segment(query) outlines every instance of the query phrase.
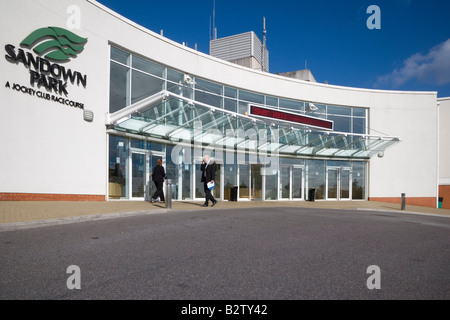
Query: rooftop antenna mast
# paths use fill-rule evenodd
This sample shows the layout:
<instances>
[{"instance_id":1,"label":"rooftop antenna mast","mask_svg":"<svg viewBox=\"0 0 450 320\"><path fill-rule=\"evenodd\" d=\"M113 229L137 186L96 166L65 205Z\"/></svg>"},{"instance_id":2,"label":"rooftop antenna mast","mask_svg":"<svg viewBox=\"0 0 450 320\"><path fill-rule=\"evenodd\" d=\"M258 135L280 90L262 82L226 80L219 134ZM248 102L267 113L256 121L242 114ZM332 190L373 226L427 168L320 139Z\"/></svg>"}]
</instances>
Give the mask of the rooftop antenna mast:
<instances>
[{"instance_id":1,"label":"rooftop antenna mast","mask_svg":"<svg viewBox=\"0 0 450 320\"><path fill-rule=\"evenodd\" d=\"M267 18L263 17L263 45L265 48L266 44L266 19Z\"/></svg>"},{"instance_id":2,"label":"rooftop antenna mast","mask_svg":"<svg viewBox=\"0 0 450 320\"><path fill-rule=\"evenodd\" d=\"M215 0L214 0L213 5L213 40L217 39L217 29L215 25Z\"/></svg>"},{"instance_id":3,"label":"rooftop antenna mast","mask_svg":"<svg viewBox=\"0 0 450 320\"><path fill-rule=\"evenodd\" d=\"M262 51L262 71L267 71L265 65L266 50L266 20L264 16L263 18L263 44L261 49Z\"/></svg>"}]
</instances>

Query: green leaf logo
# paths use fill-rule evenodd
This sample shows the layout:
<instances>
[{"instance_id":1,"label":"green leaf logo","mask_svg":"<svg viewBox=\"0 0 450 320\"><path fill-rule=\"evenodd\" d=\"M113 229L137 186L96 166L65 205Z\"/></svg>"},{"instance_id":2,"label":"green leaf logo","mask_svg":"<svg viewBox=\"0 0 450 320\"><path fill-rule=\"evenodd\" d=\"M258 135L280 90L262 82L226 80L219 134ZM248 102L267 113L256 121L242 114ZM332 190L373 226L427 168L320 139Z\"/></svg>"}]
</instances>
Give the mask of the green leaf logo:
<instances>
[{"instance_id":1,"label":"green leaf logo","mask_svg":"<svg viewBox=\"0 0 450 320\"><path fill-rule=\"evenodd\" d=\"M68 30L56 27L39 28L33 32L22 41L21 45L32 47L34 44L38 44L34 47L33 51L40 55L46 52L45 57L49 59L60 61L69 60L70 57L75 58L84 48L84 46L87 42L87 38L83 38Z\"/></svg>"}]
</instances>

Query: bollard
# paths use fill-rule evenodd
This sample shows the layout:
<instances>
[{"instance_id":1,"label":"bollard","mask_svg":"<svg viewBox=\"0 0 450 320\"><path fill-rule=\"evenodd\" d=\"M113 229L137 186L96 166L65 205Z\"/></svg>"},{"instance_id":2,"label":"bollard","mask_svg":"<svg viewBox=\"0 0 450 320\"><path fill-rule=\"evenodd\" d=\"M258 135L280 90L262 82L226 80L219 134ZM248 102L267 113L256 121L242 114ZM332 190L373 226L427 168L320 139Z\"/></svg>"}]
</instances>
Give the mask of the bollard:
<instances>
[{"instance_id":1,"label":"bollard","mask_svg":"<svg viewBox=\"0 0 450 320\"><path fill-rule=\"evenodd\" d=\"M404 193L402 193L401 196L401 210L404 211L405 209L405 198L406 194Z\"/></svg>"},{"instance_id":2,"label":"bollard","mask_svg":"<svg viewBox=\"0 0 450 320\"><path fill-rule=\"evenodd\" d=\"M172 207L171 203L172 201L171 184L171 179L166 179L166 183L165 198L165 208L167 209L171 209Z\"/></svg>"}]
</instances>

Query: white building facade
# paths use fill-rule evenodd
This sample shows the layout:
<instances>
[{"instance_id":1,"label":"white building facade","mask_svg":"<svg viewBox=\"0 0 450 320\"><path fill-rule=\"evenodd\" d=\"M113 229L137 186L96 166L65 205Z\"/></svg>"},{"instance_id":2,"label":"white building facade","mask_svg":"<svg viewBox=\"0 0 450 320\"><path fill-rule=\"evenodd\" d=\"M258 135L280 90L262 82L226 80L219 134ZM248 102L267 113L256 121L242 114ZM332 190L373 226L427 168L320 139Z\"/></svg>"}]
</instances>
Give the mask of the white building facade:
<instances>
[{"instance_id":1,"label":"white building facade","mask_svg":"<svg viewBox=\"0 0 450 320\"><path fill-rule=\"evenodd\" d=\"M442 143L448 133L441 127L449 117L448 99L437 99L437 92L412 92L373 90L335 86L298 80L255 70L224 61L179 44L140 26L94 1L88 0L36 0L4 3L0 21L3 53L0 64L2 82L0 116L3 121L0 131L2 151L0 162L0 200L145 200L153 193L150 173L158 158L162 158L168 175L173 200L203 200L204 192L199 170L203 154L209 153L217 164L215 198L228 200L235 189L237 201L260 200L372 200L399 202L402 193L406 193L407 203L435 207L449 171L448 153Z\"/></svg>"}]
</instances>

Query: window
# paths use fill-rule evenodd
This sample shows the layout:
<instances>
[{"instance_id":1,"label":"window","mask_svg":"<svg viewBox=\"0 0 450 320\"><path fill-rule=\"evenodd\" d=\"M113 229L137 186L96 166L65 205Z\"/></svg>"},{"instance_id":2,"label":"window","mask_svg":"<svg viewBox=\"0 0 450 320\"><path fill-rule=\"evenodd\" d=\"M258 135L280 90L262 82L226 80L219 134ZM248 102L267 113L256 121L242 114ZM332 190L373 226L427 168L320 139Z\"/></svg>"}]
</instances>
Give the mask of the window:
<instances>
[{"instance_id":1,"label":"window","mask_svg":"<svg viewBox=\"0 0 450 320\"><path fill-rule=\"evenodd\" d=\"M307 185L308 189L306 191L308 192L309 189L314 188L316 193L316 199L325 199L325 194L326 172L326 166L325 161L321 160L310 160L306 161L307 167L306 165L307 175Z\"/></svg>"},{"instance_id":2,"label":"window","mask_svg":"<svg viewBox=\"0 0 450 320\"><path fill-rule=\"evenodd\" d=\"M129 66L130 60L131 55L128 53L115 47L111 46L111 60L113 60L122 64Z\"/></svg>"},{"instance_id":3,"label":"window","mask_svg":"<svg viewBox=\"0 0 450 320\"><path fill-rule=\"evenodd\" d=\"M365 198L365 166L366 166L365 162L353 162L352 183L352 199L357 200L364 200Z\"/></svg>"},{"instance_id":4,"label":"window","mask_svg":"<svg viewBox=\"0 0 450 320\"><path fill-rule=\"evenodd\" d=\"M327 120L332 120L334 123L334 131L341 132L350 133L351 131L351 117L335 116L330 116L330 114L327 118L329 119Z\"/></svg>"},{"instance_id":5,"label":"window","mask_svg":"<svg viewBox=\"0 0 450 320\"><path fill-rule=\"evenodd\" d=\"M239 90L239 99L244 101L257 103L262 104L264 104L264 96L262 95L249 92L241 90Z\"/></svg>"},{"instance_id":6,"label":"window","mask_svg":"<svg viewBox=\"0 0 450 320\"><path fill-rule=\"evenodd\" d=\"M274 97L266 96L266 104L267 106L278 107L278 98Z\"/></svg>"},{"instance_id":7,"label":"window","mask_svg":"<svg viewBox=\"0 0 450 320\"><path fill-rule=\"evenodd\" d=\"M353 133L361 134L365 134L366 132L366 119L364 118L353 118Z\"/></svg>"},{"instance_id":8,"label":"window","mask_svg":"<svg viewBox=\"0 0 450 320\"><path fill-rule=\"evenodd\" d=\"M196 90L203 91L210 93L213 93L217 95L222 95L223 86L217 84L198 78L196 78L196 87L195 85Z\"/></svg>"},{"instance_id":9,"label":"window","mask_svg":"<svg viewBox=\"0 0 450 320\"><path fill-rule=\"evenodd\" d=\"M282 99L281 100L280 98L279 103L280 108L284 108L294 110L299 112L305 110L304 102L292 100Z\"/></svg>"},{"instance_id":10,"label":"window","mask_svg":"<svg viewBox=\"0 0 450 320\"><path fill-rule=\"evenodd\" d=\"M227 97L233 98L237 98L237 90L233 88L225 87L224 95Z\"/></svg>"},{"instance_id":11,"label":"window","mask_svg":"<svg viewBox=\"0 0 450 320\"><path fill-rule=\"evenodd\" d=\"M164 89L164 80L158 78L136 70L132 70L132 81L131 100L131 104L135 103L160 91Z\"/></svg>"},{"instance_id":12,"label":"window","mask_svg":"<svg viewBox=\"0 0 450 320\"><path fill-rule=\"evenodd\" d=\"M360 108L353 108L353 116L358 117L366 117L366 109Z\"/></svg>"},{"instance_id":13,"label":"window","mask_svg":"<svg viewBox=\"0 0 450 320\"><path fill-rule=\"evenodd\" d=\"M331 115L338 115L351 116L351 108L347 107L333 106L328 106L327 111L328 114Z\"/></svg>"},{"instance_id":14,"label":"window","mask_svg":"<svg viewBox=\"0 0 450 320\"><path fill-rule=\"evenodd\" d=\"M172 69L138 56L133 55L121 49L111 46L110 79L110 114L165 89L175 94L212 106L241 114L247 112L249 103L289 110L310 116L334 121L334 130L339 132L361 134L365 134L367 125L367 108L328 105L265 95L229 87L190 75L195 78L195 84L185 84L184 79L185 73Z\"/></svg>"},{"instance_id":15,"label":"window","mask_svg":"<svg viewBox=\"0 0 450 320\"><path fill-rule=\"evenodd\" d=\"M143 59L139 57L133 56L132 61L133 61L132 66L134 68L145 72L159 77L161 78L164 76L164 72L165 68L162 66Z\"/></svg>"},{"instance_id":16,"label":"window","mask_svg":"<svg viewBox=\"0 0 450 320\"><path fill-rule=\"evenodd\" d=\"M235 100L229 99L225 99L224 102L224 109L228 110L229 111L236 112L237 105L237 101Z\"/></svg>"},{"instance_id":17,"label":"window","mask_svg":"<svg viewBox=\"0 0 450 320\"><path fill-rule=\"evenodd\" d=\"M109 136L109 199L118 199L128 197L127 193L128 173L126 169L128 165L129 160L128 139L126 138L114 136Z\"/></svg>"},{"instance_id":18,"label":"window","mask_svg":"<svg viewBox=\"0 0 450 320\"><path fill-rule=\"evenodd\" d=\"M217 95L211 94L204 92L200 91L196 91L195 94L195 101L201 102L215 107L222 108L222 97Z\"/></svg>"},{"instance_id":19,"label":"window","mask_svg":"<svg viewBox=\"0 0 450 320\"><path fill-rule=\"evenodd\" d=\"M130 69L115 62L111 62L110 67L110 113L113 113L129 105L130 101L130 95L129 91L130 85Z\"/></svg>"}]
</instances>

